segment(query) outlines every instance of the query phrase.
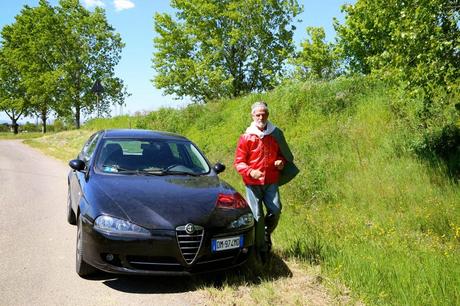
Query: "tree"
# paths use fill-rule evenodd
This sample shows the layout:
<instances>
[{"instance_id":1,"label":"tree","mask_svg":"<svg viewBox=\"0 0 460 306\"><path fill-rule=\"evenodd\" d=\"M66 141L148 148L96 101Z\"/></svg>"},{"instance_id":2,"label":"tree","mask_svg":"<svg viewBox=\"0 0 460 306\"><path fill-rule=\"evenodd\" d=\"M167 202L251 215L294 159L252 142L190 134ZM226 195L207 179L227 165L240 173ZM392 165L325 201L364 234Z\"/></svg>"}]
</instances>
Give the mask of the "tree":
<instances>
[{"instance_id":1,"label":"tree","mask_svg":"<svg viewBox=\"0 0 460 306\"><path fill-rule=\"evenodd\" d=\"M18 15L14 24L6 26L2 29L3 47L10 61L17 70L17 74L21 76L21 83L24 87L30 103L31 112L40 114L44 134L46 131L46 122L51 111L57 105L58 87L59 81L62 77L63 73L59 66L57 55L59 47L54 41L58 41L62 34L58 19L54 10L46 1L40 0L38 7L33 8L26 6L21 10L21 14Z\"/></svg>"},{"instance_id":2,"label":"tree","mask_svg":"<svg viewBox=\"0 0 460 306\"><path fill-rule=\"evenodd\" d=\"M306 32L310 38L301 43L302 50L298 52L292 62L296 68L296 75L301 79L306 79L310 78L317 79L330 79L338 75L339 60L334 43L327 43L325 40L325 33L323 27L307 27Z\"/></svg>"},{"instance_id":3,"label":"tree","mask_svg":"<svg viewBox=\"0 0 460 306\"><path fill-rule=\"evenodd\" d=\"M6 26L2 29L2 43L19 74L29 97L31 111L39 114L42 120L43 132L46 132L46 120L51 112L64 117L72 114L75 119L75 127L80 128L81 112L90 113L99 107L106 113L111 103L123 104L127 93L122 81L114 76L114 67L119 62L123 45L120 36L108 23L103 9L97 9L92 13L79 4L79 0L61 0L58 6L54 7L44 0L40 0L38 7L24 7L13 24ZM95 96L91 92L91 86L96 79L100 79L109 84L101 100L97 105Z\"/></svg>"},{"instance_id":4,"label":"tree","mask_svg":"<svg viewBox=\"0 0 460 306\"><path fill-rule=\"evenodd\" d=\"M57 110L59 114L65 116L71 111L75 120L75 127L80 128L81 112L90 113L97 109L98 113L108 113L110 104L123 104L125 98L128 94L122 80L114 76L114 68L118 63L121 57L121 51L124 45L119 34L114 31L113 27L108 24L104 10L96 8L94 12L90 12L81 5L78 0L61 0L56 10L65 33L62 40L62 48L58 58L63 68L64 75L61 81L61 88L65 88L65 92L60 99L63 103ZM96 99L91 90L93 83L97 80L101 80L105 84L102 98L96 104Z\"/></svg>"},{"instance_id":5,"label":"tree","mask_svg":"<svg viewBox=\"0 0 460 306\"><path fill-rule=\"evenodd\" d=\"M27 114L30 102L27 98L27 94L18 71L8 59L8 56L3 48L0 48L0 111L4 111L11 120L14 134L18 134L18 126L17 122L21 116Z\"/></svg>"},{"instance_id":6,"label":"tree","mask_svg":"<svg viewBox=\"0 0 460 306\"><path fill-rule=\"evenodd\" d=\"M355 5L344 6L342 10L346 13L345 23L341 25L336 21L335 25L341 46L353 72L368 73L375 71L391 69L395 73L411 88L422 88L429 101L437 87L441 86L446 90L451 92L458 87L460 60L460 0L420 0L416 1L394 0L383 1L373 0L358 0Z\"/></svg>"},{"instance_id":7,"label":"tree","mask_svg":"<svg viewBox=\"0 0 460 306\"><path fill-rule=\"evenodd\" d=\"M398 105L402 113L407 113L411 119L414 118L414 127L417 131L417 150L433 153L445 160L448 165L457 165L453 173L458 172L458 149L460 145L460 129L458 125L460 114L455 106L459 99L460 85L460 0L389 0L385 1L375 0L357 0L356 4L343 7L346 14L345 21L342 25L335 23L341 47L349 62L351 71L361 73L371 73L398 81L410 96L418 98L413 100L421 103L409 102L405 105Z\"/></svg>"},{"instance_id":8,"label":"tree","mask_svg":"<svg viewBox=\"0 0 460 306\"><path fill-rule=\"evenodd\" d=\"M235 0L231 1L213 0L171 0L171 6L177 10L176 20L167 14L155 14L155 30L158 35L154 40L155 51L153 59L153 65L157 72L152 83L158 88L164 89L165 94L173 94L180 98L188 96L194 101L204 102L222 97L234 97L250 92L271 89L278 81L282 74L284 62L293 51L292 38L295 27L291 25L292 19L302 11L296 0Z\"/></svg>"}]
</instances>

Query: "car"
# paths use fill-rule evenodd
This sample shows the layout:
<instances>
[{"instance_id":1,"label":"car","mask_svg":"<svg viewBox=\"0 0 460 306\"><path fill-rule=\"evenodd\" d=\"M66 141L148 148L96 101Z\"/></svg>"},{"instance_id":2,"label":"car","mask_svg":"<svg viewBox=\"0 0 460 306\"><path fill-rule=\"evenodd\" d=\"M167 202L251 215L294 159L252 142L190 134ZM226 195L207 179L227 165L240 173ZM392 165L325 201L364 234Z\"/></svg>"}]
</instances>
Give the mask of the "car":
<instances>
[{"instance_id":1,"label":"car","mask_svg":"<svg viewBox=\"0 0 460 306\"><path fill-rule=\"evenodd\" d=\"M229 269L245 264L253 252L254 244L254 219L247 202L236 190L217 176L226 168L222 163L211 164L195 144L185 137L172 133L147 130L123 129L97 131L87 140L77 158L69 162L68 186L67 221L77 227L76 252L76 272L83 278L99 270L111 273L146 275L171 274L187 275Z\"/></svg>"}]
</instances>

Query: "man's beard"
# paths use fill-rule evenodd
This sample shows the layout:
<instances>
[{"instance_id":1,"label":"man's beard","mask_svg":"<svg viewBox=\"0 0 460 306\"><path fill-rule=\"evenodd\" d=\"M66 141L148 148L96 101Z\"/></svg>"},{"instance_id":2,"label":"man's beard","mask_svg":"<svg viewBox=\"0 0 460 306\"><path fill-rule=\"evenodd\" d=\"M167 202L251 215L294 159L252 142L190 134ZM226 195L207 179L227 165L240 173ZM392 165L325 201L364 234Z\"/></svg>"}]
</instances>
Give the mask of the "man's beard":
<instances>
[{"instance_id":1,"label":"man's beard","mask_svg":"<svg viewBox=\"0 0 460 306\"><path fill-rule=\"evenodd\" d=\"M267 121L263 122L265 121L260 121L259 120L255 121L255 123L256 127L260 129L260 130L264 130L267 124Z\"/></svg>"}]
</instances>

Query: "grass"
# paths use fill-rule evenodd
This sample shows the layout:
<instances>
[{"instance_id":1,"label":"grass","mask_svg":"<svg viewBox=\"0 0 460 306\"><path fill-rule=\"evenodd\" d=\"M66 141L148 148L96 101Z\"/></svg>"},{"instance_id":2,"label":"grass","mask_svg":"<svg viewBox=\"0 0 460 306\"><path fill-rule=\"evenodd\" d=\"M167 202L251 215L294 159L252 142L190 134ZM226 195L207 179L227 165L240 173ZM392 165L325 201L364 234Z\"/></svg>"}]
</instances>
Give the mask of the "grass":
<instances>
[{"instance_id":1,"label":"grass","mask_svg":"<svg viewBox=\"0 0 460 306\"><path fill-rule=\"evenodd\" d=\"M284 261L302 263L301 267L319 268L319 275L333 284L345 284L363 303L378 305L459 305L460 298L460 188L449 177L445 166L441 163L426 162L417 156L411 147L414 131L409 128L392 113L391 105L395 97L386 85L368 78L353 78L321 83L298 83L286 84L269 93L250 95L242 98L211 103L204 106L193 105L182 110L162 109L153 113L131 117L126 116L89 122L82 131L72 131L45 138L28 140L34 145L45 147L56 157L64 159L74 156L86 137L94 130L113 127L158 129L185 134L206 152L210 160L224 162L229 168L220 176L242 192L243 188L241 179L231 165L237 140L250 121L249 110L252 103L260 99L267 101L271 110L270 120L283 129L292 149L301 172L293 182L281 188L283 215L273 238L276 251ZM272 298L286 304L302 304L303 294L287 300L280 293L295 293L295 285L288 282L289 276L285 276L288 288L282 289L283 285L268 280L259 284L249 283L250 291L246 293L239 282L228 282L226 286L216 289L210 286L208 297L218 305L223 297L243 296L256 303L269 304ZM330 286L334 291L341 286Z\"/></svg>"},{"instance_id":2,"label":"grass","mask_svg":"<svg viewBox=\"0 0 460 306\"><path fill-rule=\"evenodd\" d=\"M41 137L44 135L41 133L36 132L30 133L24 133L14 134L10 132L0 132L0 139L28 139Z\"/></svg>"},{"instance_id":3,"label":"grass","mask_svg":"<svg viewBox=\"0 0 460 306\"><path fill-rule=\"evenodd\" d=\"M25 140L24 143L30 145L43 151L47 154L65 162L67 162L72 159L76 158L83 145L92 133L92 131L84 130L75 130L71 131L66 131L54 134L43 136L39 138Z\"/></svg>"}]
</instances>

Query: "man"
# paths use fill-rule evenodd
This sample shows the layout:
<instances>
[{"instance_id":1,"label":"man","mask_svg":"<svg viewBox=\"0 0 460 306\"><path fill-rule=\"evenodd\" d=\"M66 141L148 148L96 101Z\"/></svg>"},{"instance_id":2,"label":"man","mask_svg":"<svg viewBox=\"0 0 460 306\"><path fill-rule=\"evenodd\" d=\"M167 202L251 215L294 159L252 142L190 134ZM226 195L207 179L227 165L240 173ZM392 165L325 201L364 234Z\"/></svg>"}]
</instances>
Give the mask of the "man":
<instances>
[{"instance_id":1,"label":"man","mask_svg":"<svg viewBox=\"0 0 460 306\"><path fill-rule=\"evenodd\" d=\"M279 188L280 183L284 184L293 178L299 171L293 163L293 157L281 130L268 121L269 111L266 102L256 102L251 106L252 119L253 121L244 134L240 136L237 147L234 165L241 175L246 186L247 199L256 221L255 236L255 244L260 257L264 262L271 249L271 240L270 236L276 227L281 213L282 205L280 201ZM264 204L267 214L265 215L262 203Z\"/></svg>"}]
</instances>

